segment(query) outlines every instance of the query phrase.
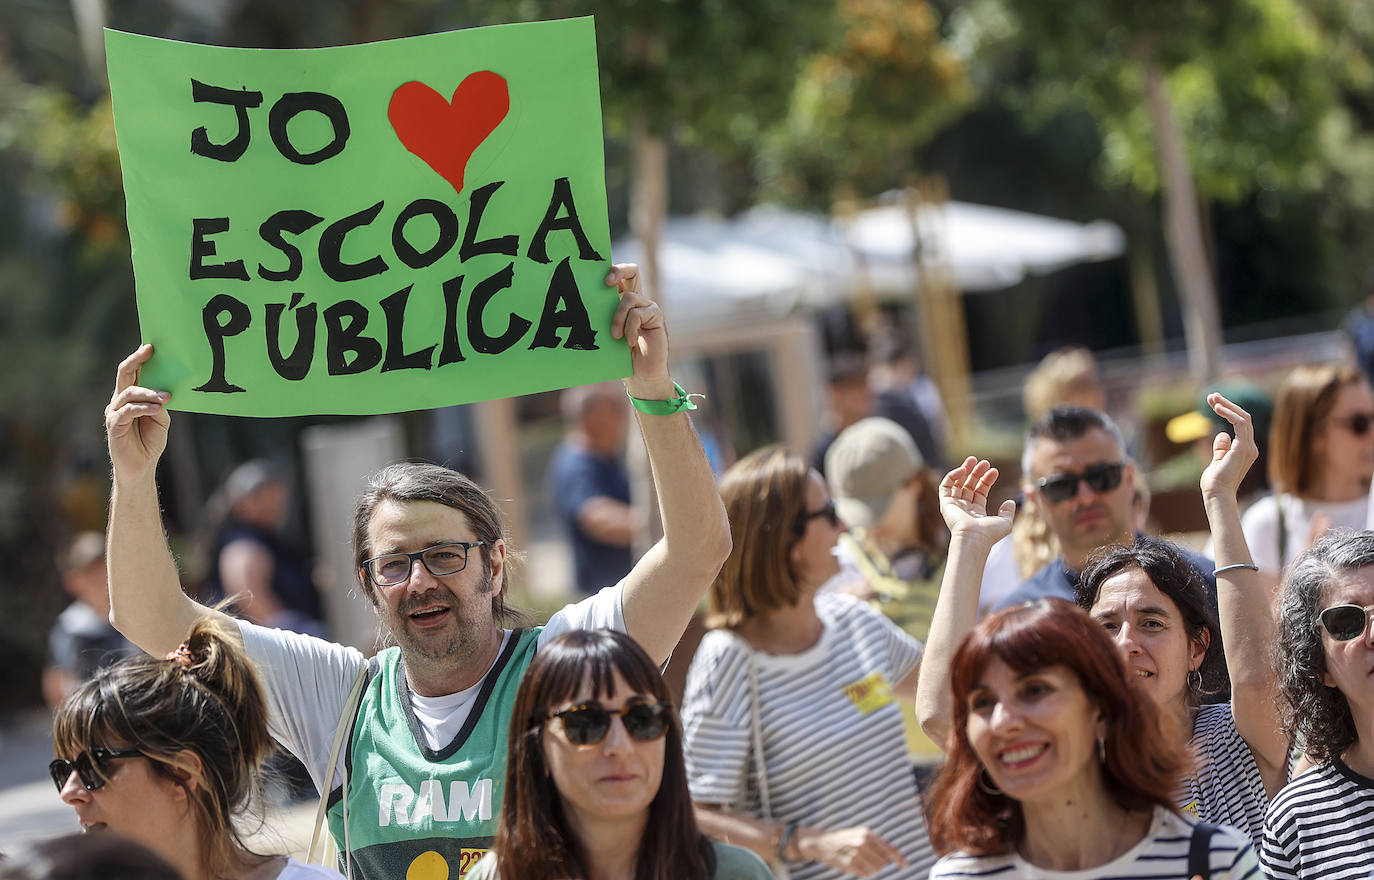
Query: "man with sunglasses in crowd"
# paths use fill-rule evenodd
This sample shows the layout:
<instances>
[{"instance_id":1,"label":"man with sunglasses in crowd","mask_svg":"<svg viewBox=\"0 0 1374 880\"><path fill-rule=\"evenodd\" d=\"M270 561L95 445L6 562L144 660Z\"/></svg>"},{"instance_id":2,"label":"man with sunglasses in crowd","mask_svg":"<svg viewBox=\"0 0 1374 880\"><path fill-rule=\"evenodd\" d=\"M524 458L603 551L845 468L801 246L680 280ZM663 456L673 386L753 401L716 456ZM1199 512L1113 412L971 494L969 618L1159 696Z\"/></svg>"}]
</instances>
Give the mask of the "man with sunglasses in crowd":
<instances>
[{"instance_id":1,"label":"man with sunglasses in crowd","mask_svg":"<svg viewBox=\"0 0 1374 880\"><path fill-rule=\"evenodd\" d=\"M1051 410L1029 428L1021 468L1038 512L1060 544L1061 555L1042 567L996 605L996 611L1047 596L1074 601L1079 575L1093 551L1110 544L1130 544L1136 532L1136 470L1126 454L1123 439L1113 420L1099 411L1077 406L1062 406ZM1209 584L1209 595L1216 596L1212 560L1185 548L1179 548Z\"/></svg>"},{"instance_id":2,"label":"man with sunglasses in crowd","mask_svg":"<svg viewBox=\"0 0 1374 880\"><path fill-rule=\"evenodd\" d=\"M303 761L327 799L330 829L355 879L463 875L490 846L500 808L510 716L519 682L538 647L567 629L604 627L626 631L660 664L665 662L731 548L727 519L702 447L684 410L694 408L667 372L668 339L661 309L642 294L636 265L615 266L606 280L621 296L610 334L629 343L634 371L624 384L636 409L655 480L665 535L620 582L555 614L546 627L508 629L505 603L510 557L502 516L490 496L462 475L432 464L402 463L375 474L355 510L354 549L359 588L396 644L369 661L358 650L308 636L237 622L266 687L272 734ZM174 655L197 619L210 612L184 595L161 527L154 470L168 438L167 394L138 386L138 371L152 354L146 344L123 362L105 419L114 473L108 551L113 622L125 635L154 656Z\"/></svg>"}]
</instances>

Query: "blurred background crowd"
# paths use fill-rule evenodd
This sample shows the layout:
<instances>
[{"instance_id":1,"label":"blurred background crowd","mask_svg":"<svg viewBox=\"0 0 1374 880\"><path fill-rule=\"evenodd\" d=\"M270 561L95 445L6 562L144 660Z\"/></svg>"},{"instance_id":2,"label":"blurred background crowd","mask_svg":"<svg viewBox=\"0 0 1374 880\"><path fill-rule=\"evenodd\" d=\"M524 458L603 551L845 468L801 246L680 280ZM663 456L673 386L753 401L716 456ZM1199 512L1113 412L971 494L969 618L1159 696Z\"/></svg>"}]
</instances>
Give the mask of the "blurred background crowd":
<instances>
[{"instance_id":1,"label":"blurred background crowd","mask_svg":"<svg viewBox=\"0 0 1374 880\"><path fill-rule=\"evenodd\" d=\"M1017 495L1024 428L1053 404L1075 401L1112 413L1137 467L1147 530L1205 539L1196 443L1214 432L1200 396L1218 380L1256 417L1262 454L1274 393L1295 366L1317 362L1374 363L1374 8L1357 0L1219 0L1206 4L1141 4L1125 0L756 0L746 3L646 3L633 0L358 0L347 5L316 0L13 0L0 5L0 347L9 366L0 399L0 657L0 718L56 700L82 672L61 650L84 638L100 640L100 555L110 475L99 416L114 366L139 340L120 172L103 69L101 26L218 45L287 48L346 44L498 22L596 15L615 260L641 262L674 327L674 371L707 399L696 420L717 472L763 444L780 441L824 469L831 440L864 417L881 414L908 429L919 463L938 473L968 452L992 460L1005 476L998 491ZM554 394L368 419L246 420L180 413L160 475L167 525L190 589L207 599L252 589L246 617L370 646L372 613L350 595L347 508L362 475L388 460L417 455L466 471L504 500L526 563L516 601L546 610L635 557L653 531L638 444L626 446L623 396ZM1242 500L1267 490L1261 461ZM1055 555L1015 560L1023 578Z\"/></svg>"}]
</instances>

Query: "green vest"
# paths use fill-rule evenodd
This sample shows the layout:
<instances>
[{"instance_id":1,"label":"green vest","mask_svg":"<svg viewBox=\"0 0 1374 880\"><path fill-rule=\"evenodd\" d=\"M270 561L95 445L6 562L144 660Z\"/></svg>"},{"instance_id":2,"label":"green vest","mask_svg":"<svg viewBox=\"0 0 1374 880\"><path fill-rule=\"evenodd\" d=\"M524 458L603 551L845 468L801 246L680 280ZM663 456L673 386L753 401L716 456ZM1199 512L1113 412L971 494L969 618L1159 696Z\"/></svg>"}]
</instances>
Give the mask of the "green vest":
<instances>
[{"instance_id":1,"label":"green vest","mask_svg":"<svg viewBox=\"0 0 1374 880\"><path fill-rule=\"evenodd\" d=\"M347 768L348 835L354 879L361 880L457 880L469 871L493 843L502 802L510 718L519 685L535 653L540 627L514 631L476 697L470 715L452 743L437 752L429 748L412 709L399 647L385 649L370 663L369 680L362 693L345 756ZM345 847L341 788L329 794L329 828L341 853Z\"/></svg>"}]
</instances>

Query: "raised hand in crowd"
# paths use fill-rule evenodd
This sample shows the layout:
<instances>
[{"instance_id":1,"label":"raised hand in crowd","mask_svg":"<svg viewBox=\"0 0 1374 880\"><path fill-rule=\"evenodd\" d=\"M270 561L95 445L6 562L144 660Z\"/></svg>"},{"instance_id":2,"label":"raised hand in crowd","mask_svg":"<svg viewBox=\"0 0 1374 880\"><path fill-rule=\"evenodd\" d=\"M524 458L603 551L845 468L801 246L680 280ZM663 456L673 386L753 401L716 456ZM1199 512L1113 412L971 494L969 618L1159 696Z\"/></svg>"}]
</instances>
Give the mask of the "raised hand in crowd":
<instances>
[{"instance_id":1,"label":"raised hand in crowd","mask_svg":"<svg viewBox=\"0 0 1374 880\"><path fill-rule=\"evenodd\" d=\"M948 682L954 653L963 637L977 622L979 597L983 571L992 546L1011 532L1016 502L1006 499L994 514L987 511L988 496L999 474L987 461L970 457L944 477L939 488L940 508L951 535L948 558L922 662L922 673L917 687L916 714L924 732L935 742L942 745L946 742L953 713Z\"/></svg>"}]
</instances>

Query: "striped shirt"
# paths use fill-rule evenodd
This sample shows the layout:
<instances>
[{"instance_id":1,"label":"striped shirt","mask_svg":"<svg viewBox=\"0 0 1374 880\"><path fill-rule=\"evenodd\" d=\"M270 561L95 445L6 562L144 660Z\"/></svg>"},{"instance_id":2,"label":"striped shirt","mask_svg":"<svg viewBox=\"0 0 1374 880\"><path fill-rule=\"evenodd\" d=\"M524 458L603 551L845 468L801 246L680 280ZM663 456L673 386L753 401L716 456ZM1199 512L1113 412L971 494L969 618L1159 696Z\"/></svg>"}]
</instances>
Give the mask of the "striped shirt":
<instances>
[{"instance_id":1,"label":"striped shirt","mask_svg":"<svg viewBox=\"0 0 1374 880\"><path fill-rule=\"evenodd\" d=\"M1084 870L1060 871L1041 868L1027 862L1017 853L976 857L957 852L941 858L930 875L930 880L945 880L949 878L1029 878L1033 880L1174 880L1188 877L1188 858L1192 835L1192 821L1161 807L1157 807L1149 831L1134 847L1108 863ZM1210 839L1208 859L1213 880L1262 880L1254 850L1246 836L1236 829L1220 825Z\"/></svg>"},{"instance_id":2,"label":"striped shirt","mask_svg":"<svg viewBox=\"0 0 1374 880\"><path fill-rule=\"evenodd\" d=\"M872 830L904 854L909 867L889 866L873 876L882 880L923 880L934 862L905 739L903 712L891 688L913 670L920 657L921 645L869 606L848 594L819 594L814 602L823 627L821 637L813 647L794 655L753 654L757 667L763 747L773 820L827 829L861 826ZM694 801L721 804L753 816L762 815L751 754L752 737L748 661L751 649L734 634L719 629L705 635L689 669L682 710L688 777ZM839 880L848 876L819 862L788 862L792 880Z\"/></svg>"},{"instance_id":3,"label":"striped shirt","mask_svg":"<svg viewBox=\"0 0 1374 880\"><path fill-rule=\"evenodd\" d=\"M1188 779L1179 806L1184 813L1208 823L1229 825L1248 834L1257 849L1261 841L1268 795L1252 752L1237 730L1231 703L1201 706L1195 718L1191 743L1197 758L1196 773Z\"/></svg>"},{"instance_id":4,"label":"striped shirt","mask_svg":"<svg viewBox=\"0 0 1374 880\"><path fill-rule=\"evenodd\" d=\"M1355 772L1339 759L1333 759L1301 775L1276 795L1266 815L1261 857L1265 872L1271 878L1326 878L1330 880L1365 879L1374 875L1374 781Z\"/></svg>"}]
</instances>

